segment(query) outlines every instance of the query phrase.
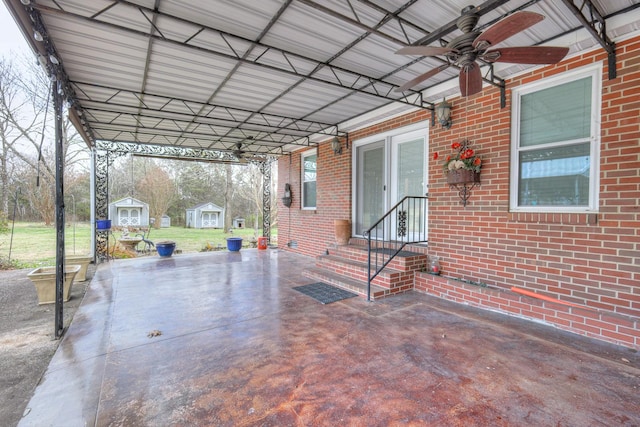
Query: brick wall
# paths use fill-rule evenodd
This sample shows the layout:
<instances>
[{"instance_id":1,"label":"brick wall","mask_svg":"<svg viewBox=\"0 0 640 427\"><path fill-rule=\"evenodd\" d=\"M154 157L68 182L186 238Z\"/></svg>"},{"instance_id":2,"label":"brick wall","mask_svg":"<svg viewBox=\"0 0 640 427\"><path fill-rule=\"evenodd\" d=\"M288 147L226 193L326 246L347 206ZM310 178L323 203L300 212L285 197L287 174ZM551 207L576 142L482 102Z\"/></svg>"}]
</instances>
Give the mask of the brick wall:
<instances>
[{"instance_id":1,"label":"brick wall","mask_svg":"<svg viewBox=\"0 0 640 427\"><path fill-rule=\"evenodd\" d=\"M317 210L301 210L301 160L300 153L295 153L290 156L282 157L278 162L278 243L279 247L295 251L306 255L315 256L323 253L329 245L335 243L333 219L351 219L351 162L350 153L345 149L343 140L343 155L335 155L331 149L329 143L323 143L318 148L317 171ZM285 182L291 185L293 200L290 209L282 204ZM290 242L297 242L297 247L288 247Z\"/></svg>"},{"instance_id":2,"label":"brick wall","mask_svg":"<svg viewBox=\"0 0 640 427\"><path fill-rule=\"evenodd\" d=\"M454 299L447 291L438 296L548 322L564 329L640 349L638 322L640 312L640 37L618 43L617 49L617 78L609 81L606 56L601 49L571 58L556 66L544 67L507 82L507 89L596 62L603 62L600 179L600 206L597 214L542 214L509 212L509 174L511 97L508 89L506 108L500 108L499 90L491 86L473 97L448 99L453 105L453 125L448 131L436 126L430 130L429 151L429 253L440 257L443 271L447 276L486 284L497 294L510 295L512 285L579 306L575 307L560 304L561 315L548 315L535 298L518 296L514 298L527 304L526 313L516 313L487 298L468 295L465 284L454 280L420 284L419 289L431 292L445 285L460 290ZM298 252L316 256L333 240L332 219L351 217L351 160L349 152L335 157L326 144L321 144L318 166L318 209L315 213L300 212L298 199L289 211L280 205L279 238L281 248L288 241L288 231L299 243ZM448 188L441 168L443 156L449 153L451 142L469 138L484 161L481 176L481 186L473 189L467 207L463 208L455 191ZM353 140L430 118L428 112L422 110L351 134ZM290 167L299 196L299 155L293 154ZM279 161L279 182L285 183L290 159L284 158ZM593 322L612 323L626 332L595 326ZM581 321L570 322L562 317L586 314ZM291 229L287 227L287 213L291 214ZM438 161L432 158L437 151L441 157Z\"/></svg>"}]
</instances>

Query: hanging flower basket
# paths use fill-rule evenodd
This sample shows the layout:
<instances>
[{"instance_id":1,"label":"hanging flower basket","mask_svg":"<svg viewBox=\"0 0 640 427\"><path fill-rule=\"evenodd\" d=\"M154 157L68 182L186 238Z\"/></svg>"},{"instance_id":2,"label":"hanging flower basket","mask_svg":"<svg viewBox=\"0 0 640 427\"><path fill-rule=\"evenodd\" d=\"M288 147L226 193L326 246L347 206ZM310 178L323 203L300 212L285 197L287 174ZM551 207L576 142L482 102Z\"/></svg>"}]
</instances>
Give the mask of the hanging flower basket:
<instances>
[{"instance_id":1,"label":"hanging flower basket","mask_svg":"<svg viewBox=\"0 0 640 427\"><path fill-rule=\"evenodd\" d=\"M472 170L464 169L458 169L456 170L452 170L447 172L447 183L450 184L480 183L480 173Z\"/></svg>"}]
</instances>

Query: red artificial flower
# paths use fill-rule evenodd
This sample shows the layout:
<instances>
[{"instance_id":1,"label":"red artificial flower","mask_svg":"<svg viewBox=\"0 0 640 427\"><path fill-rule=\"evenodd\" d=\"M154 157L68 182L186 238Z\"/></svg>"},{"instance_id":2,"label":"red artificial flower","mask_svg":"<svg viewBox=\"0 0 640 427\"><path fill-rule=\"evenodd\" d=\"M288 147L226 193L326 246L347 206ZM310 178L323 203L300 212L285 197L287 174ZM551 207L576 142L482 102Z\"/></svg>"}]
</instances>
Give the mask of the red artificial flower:
<instances>
[{"instance_id":1,"label":"red artificial flower","mask_svg":"<svg viewBox=\"0 0 640 427\"><path fill-rule=\"evenodd\" d=\"M471 149L467 149L464 154L465 154L465 158L469 158L473 157L474 153L475 152Z\"/></svg>"},{"instance_id":2,"label":"red artificial flower","mask_svg":"<svg viewBox=\"0 0 640 427\"><path fill-rule=\"evenodd\" d=\"M446 160L447 164L451 159L451 156L449 156L451 155L447 156Z\"/></svg>"},{"instance_id":3,"label":"red artificial flower","mask_svg":"<svg viewBox=\"0 0 640 427\"><path fill-rule=\"evenodd\" d=\"M473 163L476 167L477 166L481 165L481 160L480 158L476 158Z\"/></svg>"},{"instance_id":4,"label":"red artificial flower","mask_svg":"<svg viewBox=\"0 0 640 427\"><path fill-rule=\"evenodd\" d=\"M453 144L452 142L451 148L455 150L459 149L461 145L459 142L454 142Z\"/></svg>"},{"instance_id":5,"label":"red artificial flower","mask_svg":"<svg viewBox=\"0 0 640 427\"><path fill-rule=\"evenodd\" d=\"M438 160L439 155L438 152L435 152L433 155L433 160Z\"/></svg>"}]
</instances>

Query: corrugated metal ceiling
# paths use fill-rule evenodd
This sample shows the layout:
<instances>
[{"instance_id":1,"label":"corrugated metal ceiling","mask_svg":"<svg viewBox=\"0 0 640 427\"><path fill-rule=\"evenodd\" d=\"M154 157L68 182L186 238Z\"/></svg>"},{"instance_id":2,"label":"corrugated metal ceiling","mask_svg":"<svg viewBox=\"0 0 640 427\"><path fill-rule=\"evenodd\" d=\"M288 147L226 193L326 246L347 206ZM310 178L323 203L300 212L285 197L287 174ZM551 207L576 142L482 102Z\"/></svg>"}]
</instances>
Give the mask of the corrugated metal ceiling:
<instances>
[{"instance_id":1,"label":"corrugated metal ceiling","mask_svg":"<svg viewBox=\"0 0 640 427\"><path fill-rule=\"evenodd\" d=\"M56 54L61 65L48 64L51 70L62 73L90 139L208 149L232 152L240 142L245 152L276 156L350 130L356 121L359 127L378 116L370 113L383 106L386 113L431 107L433 102L456 93L458 70L453 66L403 93L393 90L424 72L446 63L445 57L417 58L394 54L398 49L429 37L434 38L430 45L437 46L463 33L458 30L438 32L458 17L470 0L288 0L241 0L227 1L141 0L134 1L88 0L4 0L37 51ZM477 28L484 29L514 11L523 9L545 15L547 19L501 43L505 46L557 45L571 47L570 54L598 46L597 40L587 32L571 10L562 1L494 0L478 5L482 12ZM607 37L614 39L639 30L640 10L635 0L592 1L574 0L576 7L595 6L607 17ZM531 66L495 63L493 72L502 80ZM29 38L35 29L46 35L44 45Z\"/></svg>"}]
</instances>

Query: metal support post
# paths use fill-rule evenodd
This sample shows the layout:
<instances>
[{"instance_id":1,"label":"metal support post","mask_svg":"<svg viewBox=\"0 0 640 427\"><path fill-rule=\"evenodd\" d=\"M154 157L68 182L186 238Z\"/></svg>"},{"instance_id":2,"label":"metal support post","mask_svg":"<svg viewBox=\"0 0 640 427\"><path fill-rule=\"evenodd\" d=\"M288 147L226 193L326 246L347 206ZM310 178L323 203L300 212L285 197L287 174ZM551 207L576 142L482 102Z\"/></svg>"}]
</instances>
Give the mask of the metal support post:
<instances>
[{"instance_id":1,"label":"metal support post","mask_svg":"<svg viewBox=\"0 0 640 427\"><path fill-rule=\"evenodd\" d=\"M108 183L109 151L100 151L93 149L94 163L94 175L95 219L108 219ZM108 230L98 232L94 221L95 239L95 246L94 250L95 258L95 262L102 261L108 259Z\"/></svg>"},{"instance_id":2,"label":"metal support post","mask_svg":"<svg viewBox=\"0 0 640 427\"><path fill-rule=\"evenodd\" d=\"M52 86L52 94L54 109L55 135L55 163L56 205L55 209L56 221L56 286L55 309L55 339L62 337L64 330L63 303L63 298L65 274L65 238L64 234L65 228L64 185L64 147L62 123L62 102L61 89L58 83L54 82Z\"/></svg>"},{"instance_id":3,"label":"metal support post","mask_svg":"<svg viewBox=\"0 0 640 427\"><path fill-rule=\"evenodd\" d=\"M265 161L260 164L260 167L263 177L263 237L267 237L267 242L270 243L271 231L271 165L271 161Z\"/></svg>"}]
</instances>

